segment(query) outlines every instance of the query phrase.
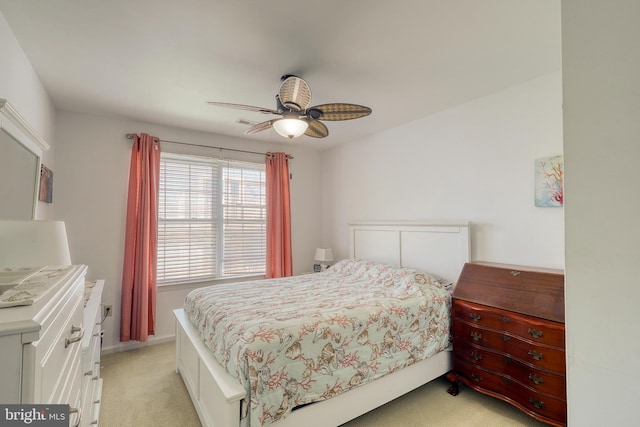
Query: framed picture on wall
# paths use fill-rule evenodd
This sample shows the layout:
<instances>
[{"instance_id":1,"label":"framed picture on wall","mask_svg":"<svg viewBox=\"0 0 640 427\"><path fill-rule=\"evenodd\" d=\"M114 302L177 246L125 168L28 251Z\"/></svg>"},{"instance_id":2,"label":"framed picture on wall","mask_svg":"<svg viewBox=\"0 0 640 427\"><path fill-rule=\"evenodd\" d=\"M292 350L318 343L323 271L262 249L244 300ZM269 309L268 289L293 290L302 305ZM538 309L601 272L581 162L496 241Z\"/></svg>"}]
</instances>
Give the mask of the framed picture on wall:
<instances>
[{"instance_id":1,"label":"framed picture on wall","mask_svg":"<svg viewBox=\"0 0 640 427\"><path fill-rule=\"evenodd\" d=\"M43 164L41 165L40 178L38 200L48 203L52 203L53 185L53 172Z\"/></svg>"},{"instance_id":2,"label":"framed picture on wall","mask_svg":"<svg viewBox=\"0 0 640 427\"><path fill-rule=\"evenodd\" d=\"M563 207L563 176L564 168L562 155L558 156L548 157L535 160L535 207Z\"/></svg>"}]
</instances>

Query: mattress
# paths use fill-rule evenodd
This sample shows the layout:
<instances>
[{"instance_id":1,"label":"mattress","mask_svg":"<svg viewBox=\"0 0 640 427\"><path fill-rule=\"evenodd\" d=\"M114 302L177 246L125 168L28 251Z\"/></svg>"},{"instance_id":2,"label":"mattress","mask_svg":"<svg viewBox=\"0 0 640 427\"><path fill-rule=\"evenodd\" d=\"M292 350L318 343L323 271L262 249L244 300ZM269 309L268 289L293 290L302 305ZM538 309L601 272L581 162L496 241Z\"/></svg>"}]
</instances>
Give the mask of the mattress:
<instances>
[{"instance_id":1,"label":"mattress","mask_svg":"<svg viewBox=\"0 0 640 427\"><path fill-rule=\"evenodd\" d=\"M446 349L450 342L450 294L439 278L422 271L361 260L343 260L324 272L284 278L218 285L197 289L189 293L185 301L185 311L218 362L243 385L247 393L242 405L241 426L265 426L286 416L295 407L323 400L396 371Z\"/></svg>"}]
</instances>

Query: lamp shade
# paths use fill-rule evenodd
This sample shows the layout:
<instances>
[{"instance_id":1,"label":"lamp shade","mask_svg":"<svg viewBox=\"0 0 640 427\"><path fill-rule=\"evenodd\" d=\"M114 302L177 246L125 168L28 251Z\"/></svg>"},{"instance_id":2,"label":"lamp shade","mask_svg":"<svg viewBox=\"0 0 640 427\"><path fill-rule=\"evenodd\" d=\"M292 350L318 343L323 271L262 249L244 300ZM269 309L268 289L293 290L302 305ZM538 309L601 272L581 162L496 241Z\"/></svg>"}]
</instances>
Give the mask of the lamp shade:
<instances>
[{"instance_id":1,"label":"lamp shade","mask_svg":"<svg viewBox=\"0 0 640 427\"><path fill-rule=\"evenodd\" d=\"M333 261L333 257L332 250L331 248L317 248L315 253L315 257L314 259L318 261Z\"/></svg>"},{"instance_id":2,"label":"lamp shade","mask_svg":"<svg viewBox=\"0 0 640 427\"><path fill-rule=\"evenodd\" d=\"M273 127L279 135L290 139L301 136L305 133L308 127L308 123L304 121L297 118L285 118L287 117L277 120L273 123Z\"/></svg>"},{"instance_id":3,"label":"lamp shade","mask_svg":"<svg viewBox=\"0 0 640 427\"><path fill-rule=\"evenodd\" d=\"M31 220L27 221L10 221L0 220L0 267L35 267L71 265L71 261L67 238L66 229L64 222L58 221Z\"/></svg>"}]
</instances>

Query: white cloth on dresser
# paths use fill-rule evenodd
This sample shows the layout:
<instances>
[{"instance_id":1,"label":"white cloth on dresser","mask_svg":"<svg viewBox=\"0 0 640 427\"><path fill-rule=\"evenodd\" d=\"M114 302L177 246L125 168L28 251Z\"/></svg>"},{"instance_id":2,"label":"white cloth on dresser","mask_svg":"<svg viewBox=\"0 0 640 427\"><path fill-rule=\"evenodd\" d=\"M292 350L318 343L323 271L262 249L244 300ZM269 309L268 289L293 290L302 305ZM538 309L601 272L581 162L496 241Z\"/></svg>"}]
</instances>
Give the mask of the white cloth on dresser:
<instances>
[{"instance_id":1,"label":"white cloth on dresser","mask_svg":"<svg viewBox=\"0 0 640 427\"><path fill-rule=\"evenodd\" d=\"M37 268L3 268L0 272L0 290L5 289L0 295L0 308L5 308L19 306L30 305L42 298L72 270L73 266L49 266Z\"/></svg>"}]
</instances>

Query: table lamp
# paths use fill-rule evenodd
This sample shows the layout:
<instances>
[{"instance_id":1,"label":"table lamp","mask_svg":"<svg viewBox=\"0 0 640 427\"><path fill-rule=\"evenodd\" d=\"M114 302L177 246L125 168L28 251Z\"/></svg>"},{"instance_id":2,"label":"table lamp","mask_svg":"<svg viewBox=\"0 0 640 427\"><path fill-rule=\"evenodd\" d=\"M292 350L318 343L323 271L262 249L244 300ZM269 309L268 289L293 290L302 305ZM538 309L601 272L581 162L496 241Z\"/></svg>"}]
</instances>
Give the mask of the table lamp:
<instances>
[{"instance_id":1,"label":"table lamp","mask_svg":"<svg viewBox=\"0 0 640 427\"><path fill-rule=\"evenodd\" d=\"M314 259L317 261L320 261L321 271L325 271L326 270L328 266L326 263L328 261L333 261L333 257L332 250L331 248L317 248L316 250Z\"/></svg>"}]
</instances>

